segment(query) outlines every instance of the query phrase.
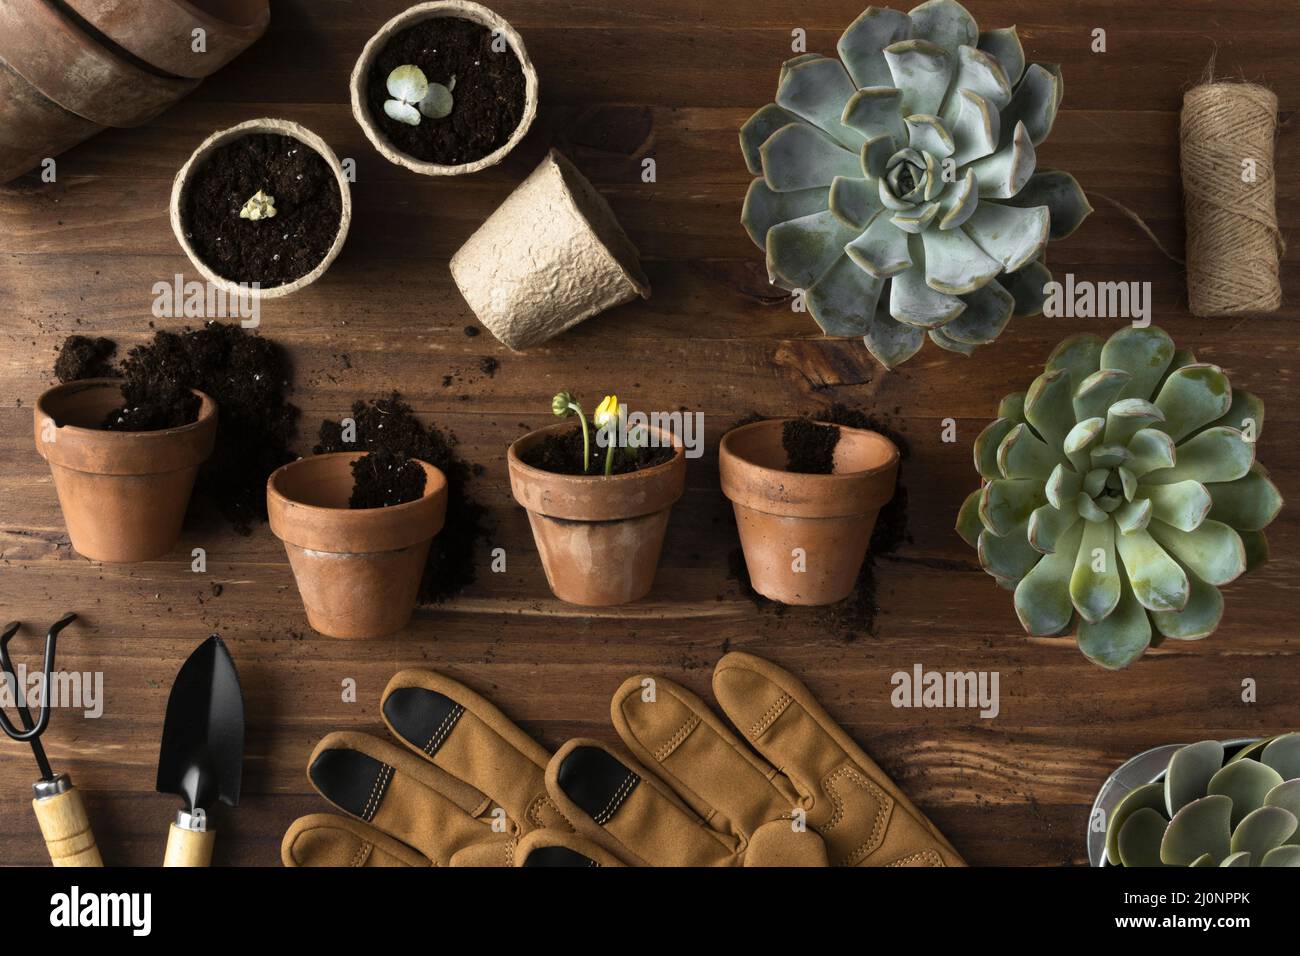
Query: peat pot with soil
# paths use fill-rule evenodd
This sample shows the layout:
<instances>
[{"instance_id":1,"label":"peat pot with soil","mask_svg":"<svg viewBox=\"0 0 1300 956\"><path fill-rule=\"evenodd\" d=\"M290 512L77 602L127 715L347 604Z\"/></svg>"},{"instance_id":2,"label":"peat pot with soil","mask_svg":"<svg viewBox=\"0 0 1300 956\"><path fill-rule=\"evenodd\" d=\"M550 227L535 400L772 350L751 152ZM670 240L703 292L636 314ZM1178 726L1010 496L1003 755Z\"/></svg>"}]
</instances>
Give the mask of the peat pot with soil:
<instances>
[{"instance_id":1,"label":"peat pot with soil","mask_svg":"<svg viewBox=\"0 0 1300 956\"><path fill-rule=\"evenodd\" d=\"M484 6L464 0L442 0L414 5L384 24L365 46L353 70L350 83L353 114L372 144L388 160L424 175L449 176L472 173L500 162L524 138L536 115L538 79L521 37L505 20Z\"/></svg>"},{"instance_id":2,"label":"peat pot with soil","mask_svg":"<svg viewBox=\"0 0 1300 956\"><path fill-rule=\"evenodd\" d=\"M335 452L304 458L279 468L267 482L267 508L272 531L283 541L310 625L325 636L344 638L375 638L393 634L405 628L413 612L433 539L444 526L448 493L446 476L436 467L415 459L381 453Z\"/></svg>"},{"instance_id":3,"label":"peat pot with soil","mask_svg":"<svg viewBox=\"0 0 1300 956\"><path fill-rule=\"evenodd\" d=\"M216 438L218 410L214 400L198 390L186 390L165 409L148 409L124 395L122 379L102 378L71 382L53 387L39 397L33 414L37 450L48 463L74 550L92 560L123 563L150 560L169 553L177 543L199 467L212 453Z\"/></svg>"},{"instance_id":4,"label":"peat pot with soil","mask_svg":"<svg viewBox=\"0 0 1300 956\"><path fill-rule=\"evenodd\" d=\"M310 285L324 274L343 246L351 220L351 200L346 176L335 153L320 137L296 123L273 119L254 119L212 134L198 147L174 178L169 215L176 238L203 278L229 293L261 298L281 297Z\"/></svg>"},{"instance_id":5,"label":"peat pot with soil","mask_svg":"<svg viewBox=\"0 0 1300 956\"><path fill-rule=\"evenodd\" d=\"M618 404L610 395L589 420L572 397L563 392L554 399L553 409L559 417L577 417L530 433L516 440L508 449L508 466L513 496L526 510L549 586L557 599L583 606L616 606L646 597L652 587L672 506L683 494L686 468L683 446L669 432L649 427L633 430L628 441L618 442Z\"/></svg>"},{"instance_id":6,"label":"peat pot with soil","mask_svg":"<svg viewBox=\"0 0 1300 956\"><path fill-rule=\"evenodd\" d=\"M753 588L768 599L791 605L827 605L849 597L861 570L879 511L894 495L900 453L888 437L873 431L800 419L771 419L737 427L723 437L720 448L720 473L723 493L732 501L746 565Z\"/></svg>"}]
</instances>

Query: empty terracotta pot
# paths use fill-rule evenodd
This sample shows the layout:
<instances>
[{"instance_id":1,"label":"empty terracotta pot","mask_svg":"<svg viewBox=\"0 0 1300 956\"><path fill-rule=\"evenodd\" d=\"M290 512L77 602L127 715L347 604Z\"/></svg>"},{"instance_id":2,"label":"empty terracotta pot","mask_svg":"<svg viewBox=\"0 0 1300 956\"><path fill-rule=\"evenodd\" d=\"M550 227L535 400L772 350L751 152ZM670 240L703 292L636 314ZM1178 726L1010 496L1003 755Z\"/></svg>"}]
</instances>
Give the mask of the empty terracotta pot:
<instances>
[{"instance_id":1,"label":"empty terracotta pot","mask_svg":"<svg viewBox=\"0 0 1300 956\"><path fill-rule=\"evenodd\" d=\"M743 426L726 433L720 445L720 471L723 493L732 501L751 584L761 595L787 605L823 605L840 601L850 595L865 557L880 508L893 497L899 460L898 448L886 437L871 431L841 426L831 474L805 474L786 471L787 456L781 440L785 419L774 419Z\"/></svg>"},{"instance_id":2,"label":"empty terracotta pot","mask_svg":"<svg viewBox=\"0 0 1300 956\"><path fill-rule=\"evenodd\" d=\"M110 412L124 404L118 379L91 379L52 387L37 400L34 416L35 438L38 451L49 463L73 549L89 559L110 562L138 562L163 556L175 547L199 467L212 453L217 427L218 406L208 395L195 391L202 401L197 421L178 428L141 432L108 431L98 427Z\"/></svg>"},{"instance_id":3,"label":"empty terracotta pot","mask_svg":"<svg viewBox=\"0 0 1300 956\"><path fill-rule=\"evenodd\" d=\"M469 0L433 0L412 6L386 22L367 42L353 69L350 81L352 113L367 137L379 152L389 161L425 175L452 176L473 173L499 163L526 135L536 116L538 99L538 76L521 37L508 22L487 7ZM519 61L525 82L525 103L520 122L508 140L492 153L472 162L455 165L445 165L421 160L393 146L375 122L366 93L371 65L393 36L424 20L447 16L483 24L503 38Z\"/></svg>"},{"instance_id":4,"label":"empty terracotta pot","mask_svg":"<svg viewBox=\"0 0 1300 956\"><path fill-rule=\"evenodd\" d=\"M66 110L43 94L19 74L0 55L0 183L5 183L103 130L105 127Z\"/></svg>"},{"instance_id":5,"label":"empty terracotta pot","mask_svg":"<svg viewBox=\"0 0 1300 956\"><path fill-rule=\"evenodd\" d=\"M178 77L202 78L212 74L261 37L270 22L269 0L104 0L62 0L67 6L110 41L156 69ZM203 50L194 50L196 30L203 30Z\"/></svg>"},{"instance_id":6,"label":"empty terracotta pot","mask_svg":"<svg viewBox=\"0 0 1300 956\"><path fill-rule=\"evenodd\" d=\"M426 489L421 499L385 508L352 509L348 506L354 483L351 464L366 453L342 452L304 458L281 467L268 479L267 500L270 526L275 535L283 541L310 625L324 635L342 638L376 638L402 631L412 616L431 543L444 524L447 498L446 478L439 469L419 461L426 474Z\"/></svg>"},{"instance_id":7,"label":"empty terracotta pot","mask_svg":"<svg viewBox=\"0 0 1300 956\"><path fill-rule=\"evenodd\" d=\"M520 456L547 436L580 427L574 422L563 422L522 436L509 447L508 463L512 492L517 502L527 509L530 524L549 585L556 597L569 603L587 606L613 606L637 600L649 593L653 583L672 506L684 491L685 459L683 448L666 433L654 428L660 442L673 442L675 454L669 462L637 472L614 476L562 475L526 465Z\"/></svg>"}]
</instances>

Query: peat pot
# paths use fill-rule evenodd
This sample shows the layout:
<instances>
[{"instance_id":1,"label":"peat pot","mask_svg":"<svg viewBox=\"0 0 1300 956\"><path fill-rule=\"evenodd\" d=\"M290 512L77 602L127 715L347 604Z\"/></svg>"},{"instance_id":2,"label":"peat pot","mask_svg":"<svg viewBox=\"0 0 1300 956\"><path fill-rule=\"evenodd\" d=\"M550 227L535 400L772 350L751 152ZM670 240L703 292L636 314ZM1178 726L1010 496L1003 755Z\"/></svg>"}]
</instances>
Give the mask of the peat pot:
<instances>
[{"instance_id":1,"label":"peat pot","mask_svg":"<svg viewBox=\"0 0 1300 956\"><path fill-rule=\"evenodd\" d=\"M198 420L183 427L141 432L111 431L98 427L113 410L124 405L119 379L92 379L54 386L39 397L34 414L36 449L49 464L73 549L91 560L122 563L144 561L164 556L176 546L199 467L213 451L219 410L213 398L196 391L201 401Z\"/></svg>"},{"instance_id":2,"label":"peat pot","mask_svg":"<svg viewBox=\"0 0 1300 956\"><path fill-rule=\"evenodd\" d=\"M583 606L614 606L637 600L648 594L652 587L672 506L683 494L686 468L683 447L667 433L656 429L660 442L673 441L674 457L661 465L622 475L562 475L526 465L520 456L547 436L579 427L573 422L562 422L518 438L508 449L508 465L512 492L517 502L525 508L549 585L557 599Z\"/></svg>"},{"instance_id":3,"label":"peat pot","mask_svg":"<svg viewBox=\"0 0 1300 956\"><path fill-rule=\"evenodd\" d=\"M893 497L900 453L891 440L875 432L841 426L831 474L805 474L786 471L786 453L781 440L786 419L773 419L735 428L723 437L720 448L720 473L723 492L732 502L748 572L754 589L769 599L790 605L822 605L834 603L850 596L864 560L880 508Z\"/></svg>"},{"instance_id":4,"label":"peat pot","mask_svg":"<svg viewBox=\"0 0 1300 956\"><path fill-rule=\"evenodd\" d=\"M312 456L282 466L269 477L267 488L268 519L273 533L283 541L310 625L320 633L337 638L377 638L401 631L411 619L432 540L444 524L448 486L441 470L419 461L427 476L424 495L418 500L383 508L352 509L348 506L354 483L351 466L365 452L342 452Z\"/></svg>"}]
</instances>

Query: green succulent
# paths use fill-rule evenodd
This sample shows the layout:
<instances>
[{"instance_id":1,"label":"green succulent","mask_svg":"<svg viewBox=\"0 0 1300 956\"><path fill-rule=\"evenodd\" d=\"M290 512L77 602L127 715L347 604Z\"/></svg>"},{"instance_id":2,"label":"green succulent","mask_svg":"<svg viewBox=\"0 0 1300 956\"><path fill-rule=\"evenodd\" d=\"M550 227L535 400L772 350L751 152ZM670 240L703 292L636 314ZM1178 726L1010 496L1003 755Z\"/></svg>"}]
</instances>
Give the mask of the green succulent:
<instances>
[{"instance_id":1,"label":"green succulent","mask_svg":"<svg viewBox=\"0 0 1300 956\"><path fill-rule=\"evenodd\" d=\"M1028 64L1015 27L981 33L971 15L955 0L929 0L907 13L871 6L839 38L839 59L809 53L787 61L781 69L775 103L763 107L743 125L739 140L749 171L756 176L748 191L741 220L755 243L766 252L770 280L785 290L804 290L807 308L827 336L862 336L872 355L889 369L916 355L927 335L940 347L966 355L996 339L1013 315L1038 315L1051 274L1042 260L1047 241L1070 234L1092 210L1077 182L1065 171L1035 171L1035 148L1049 136L1064 91L1056 66Z\"/></svg>"},{"instance_id":2,"label":"green succulent","mask_svg":"<svg viewBox=\"0 0 1300 956\"><path fill-rule=\"evenodd\" d=\"M983 569L1014 593L1014 607L1025 630L1036 637L1076 633L1080 650L1093 662L1112 669L1125 667L1164 639L1202 639L1217 629L1224 607L1219 588L1268 559L1264 529L1279 513L1283 499L1254 456L1264 417L1263 403L1251 393L1233 389L1222 370L1178 349L1161 329L1127 327L1104 340L1089 333L1068 338L1058 346L1027 392L1004 397L996 419L976 438L973 457L984 482L963 504L956 529L978 552Z\"/></svg>"},{"instance_id":3,"label":"green succulent","mask_svg":"<svg viewBox=\"0 0 1300 956\"><path fill-rule=\"evenodd\" d=\"M1108 864L1130 867L1161 866L1239 866L1300 867L1300 732L1257 741L1239 751L1225 763L1225 746L1217 741L1204 741L1181 748L1172 755L1162 780L1131 791L1114 810L1107 825L1106 852Z\"/></svg>"}]
</instances>

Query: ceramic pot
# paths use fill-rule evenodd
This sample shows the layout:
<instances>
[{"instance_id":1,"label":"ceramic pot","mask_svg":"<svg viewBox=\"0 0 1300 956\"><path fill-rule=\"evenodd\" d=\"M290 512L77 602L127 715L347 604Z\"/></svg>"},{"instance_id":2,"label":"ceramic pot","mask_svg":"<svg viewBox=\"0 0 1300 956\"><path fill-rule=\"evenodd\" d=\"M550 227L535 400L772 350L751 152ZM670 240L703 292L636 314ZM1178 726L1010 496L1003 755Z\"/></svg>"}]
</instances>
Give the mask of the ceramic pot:
<instances>
[{"instance_id":1,"label":"ceramic pot","mask_svg":"<svg viewBox=\"0 0 1300 956\"><path fill-rule=\"evenodd\" d=\"M894 494L899 458L898 448L886 437L871 431L841 426L831 474L806 474L787 472L782 433L786 419L774 419L743 426L726 433L720 445L720 473L723 492L732 502L748 572L754 589L769 599L791 605L826 605L842 600L851 594L868 548L879 510Z\"/></svg>"},{"instance_id":2,"label":"ceramic pot","mask_svg":"<svg viewBox=\"0 0 1300 956\"><path fill-rule=\"evenodd\" d=\"M126 127L137 126L154 118L198 86L197 79L164 76L147 70L114 52L46 0L0 0L0 58L46 97L63 108L101 126ZM33 138L42 135L39 129L30 130Z\"/></svg>"},{"instance_id":3,"label":"ceramic pot","mask_svg":"<svg viewBox=\"0 0 1300 956\"><path fill-rule=\"evenodd\" d=\"M0 184L7 182L40 164L44 159L54 157L106 128L68 111L47 97L16 72L0 56Z\"/></svg>"},{"instance_id":4,"label":"ceramic pot","mask_svg":"<svg viewBox=\"0 0 1300 956\"><path fill-rule=\"evenodd\" d=\"M304 458L281 467L270 476L267 487L268 519L273 533L283 541L310 625L324 635L341 638L375 638L393 634L405 628L412 615L432 540L444 525L447 497L447 479L439 469L419 461L426 474L426 489L421 499L385 508L352 509L348 506L354 483L351 466L365 452L341 452Z\"/></svg>"},{"instance_id":5,"label":"ceramic pot","mask_svg":"<svg viewBox=\"0 0 1300 956\"><path fill-rule=\"evenodd\" d=\"M177 77L200 78L211 75L261 37L270 22L269 0L66 0L62 0L68 7L113 43L156 69ZM198 28L204 31L205 51L195 52L193 32Z\"/></svg>"},{"instance_id":6,"label":"ceramic pot","mask_svg":"<svg viewBox=\"0 0 1300 956\"><path fill-rule=\"evenodd\" d=\"M545 159L457 251L449 264L457 287L482 324L500 341L515 351L535 346L595 315L638 297L649 299L651 287L640 266L638 252L619 225L606 201L567 158L553 148Z\"/></svg>"},{"instance_id":7,"label":"ceramic pot","mask_svg":"<svg viewBox=\"0 0 1300 956\"><path fill-rule=\"evenodd\" d=\"M55 386L39 396L33 416L37 450L49 464L73 548L88 559L109 562L136 562L159 558L175 547L199 467L214 448L218 411L215 401L202 393L198 420L183 427L145 432L108 431L98 427L107 415L124 404L118 379L92 379Z\"/></svg>"},{"instance_id":8,"label":"ceramic pot","mask_svg":"<svg viewBox=\"0 0 1300 956\"><path fill-rule=\"evenodd\" d=\"M299 124L283 120L263 118L246 121L208 136L191 155L175 176L170 199L170 220L174 235L193 265L207 281L223 289L229 295L248 295L253 298L264 299L283 297L312 284L324 274L342 249L350 226L352 207L348 181L338 157L323 139ZM208 158L215 149L229 142L253 134L277 134L295 138L320 155L330 167L339 185L341 213L337 235L325 256L311 271L289 283L255 290L241 286L239 277L220 276L200 258L187 237L182 215L192 175Z\"/></svg>"},{"instance_id":9,"label":"ceramic pot","mask_svg":"<svg viewBox=\"0 0 1300 956\"><path fill-rule=\"evenodd\" d=\"M660 442L673 442L674 456L669 462L637 472L613 476L556 474L525 464L521 456L549 435L560 434L579 426L572 422L562 422L518 438L508 449L508 465L512 494L526 510L550 589L559 600L582 606L615 606L640 599L651 591L672 506L683 494L686 467L683 448L667 433L653 428Z\"/></svg>"},{"instance_id":10,"label":"ceramic pot","mask_svg":"<svg viewBox=\"0 0 1300 956\"><path fill-rule=\"evenodd\" d=\"M536 116L538 97L538 77L521 37L505 20L488 8L468 0L436 0L414 5L388 21L368 41L354 67L350 81L352 112L367 137L379 152L389 161L425 175L452 176L473 173L499 163L526 135ZM370 108L366 91L371 65L392 36L424 20L446 16L471 21L484 25L504 38L519 61L525 81L525 105L519 124L509 139L495 151L473 162L455 165L444 165L421 160L393 147L377 124Z\"/></svg>"}]
</instances>

